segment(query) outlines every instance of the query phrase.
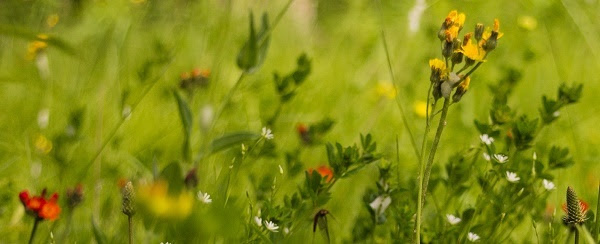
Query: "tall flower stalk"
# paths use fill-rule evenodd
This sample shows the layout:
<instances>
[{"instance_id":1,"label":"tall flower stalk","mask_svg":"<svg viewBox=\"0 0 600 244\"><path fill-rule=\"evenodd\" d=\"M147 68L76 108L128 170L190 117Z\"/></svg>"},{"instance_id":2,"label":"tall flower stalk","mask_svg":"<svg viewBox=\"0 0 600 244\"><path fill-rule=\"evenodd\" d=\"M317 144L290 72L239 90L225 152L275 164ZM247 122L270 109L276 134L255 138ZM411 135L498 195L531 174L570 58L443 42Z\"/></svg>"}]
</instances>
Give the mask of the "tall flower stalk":
<instances>
[{"instance_id":1,"label":"tall flower stalk","mask_svg":"<svg viewBox=\"0 0 600 244\"><path fill-rule=\"evenodd\" d=\"M428 62L431 69L430 84L427 94L427 115L419 159L419 185L417 209L415 228L415 242L420 243L420 231L422 223L422 212L425 202L430 175L439 143L446 124L446 120L450 106L460 101L462 97L468 90L472 73L484 63L488 53L496 48L498 39L503 35L499 31L499 20L494 20L493 28L484 30L484 25L479 23L475 27L474 32L467 33L461 41L458 37L459 33L463 28L466 17L464 13L453 10L448 15L442 24L438 34L441 44L441 51L444 59L433 59ZM427 149L428 136L433 118L441 112L435 135L428 153L427 162L425 156ZM443 104L440 111L435 111L438 101L443 98ZM464 66L455 72L454 67L464 62ZM431 102L431 114L429 109Z\"/></svg>"}]
</instances>

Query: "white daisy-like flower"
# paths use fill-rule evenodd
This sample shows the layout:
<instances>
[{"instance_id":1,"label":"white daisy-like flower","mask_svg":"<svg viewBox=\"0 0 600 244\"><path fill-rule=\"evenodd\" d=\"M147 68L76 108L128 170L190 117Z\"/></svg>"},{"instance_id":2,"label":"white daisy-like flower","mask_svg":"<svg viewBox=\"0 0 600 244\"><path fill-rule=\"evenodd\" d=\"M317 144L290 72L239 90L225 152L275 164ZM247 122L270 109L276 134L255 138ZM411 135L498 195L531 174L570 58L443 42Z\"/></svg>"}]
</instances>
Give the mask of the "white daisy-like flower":
<instances>
[{"instance_id":1,"label":"white daisy-like flower","mask_svg":"<svg viewBox=\"0 0 600 244\"><path fill-rule=\"evenodd\" d=\"M257 226L261 227L262 225L262 218L258 217L260 216L256 216L255 215L254 220Z\"/></svg>"},{"instance_id":2,"label":"white daisy-like flower","mask_svg":"<svg viewBox=\"0 0 600 244\"><path fill-rule=\"evenodd\" d=\"M472 232L469 232L468 235L468 240L472 242L475 242L480 240L480 236Z\"/></svg>"},{"instance_id":3,"label":"white daisy-like flower","mask_svg":"<svg viewBox=\"0 0 600 244\"><path fill-rule=\"evenodd\" d=\"M501 154L494 154L493 157L497 162L502 164L503 163L509 162L508 161L508 156Z\"/></svg>"},{"instance_id":4,"label":"white daisy-like flower","mask_svg":"<svg viewBox=\"0 0 600 244\"><path fill-rule=\"evenodd\" d=\"M274 232L278 232L279 226L278 226L274 223L271 221L264 221L265 227L270 231Z\"/></svg>"},{"instance_id":5,"label":"white daisy-like flower","mask_svg":"<svg viewBox=\"0 0 600 244\"><path fill-rule=\"evenodd\" d=\"M377 213L383 213L388 208L391 203L391 197L389 196L385 196L381 195L383 196L378 196L374 201L369 204L372 209Z\"/></svg>"},{"instance_id":6,"label":"white daisy-like flower","mask_svg":"<svg viewBox=\"0 0 600 244\"><path fill-rule=\"evenodd\" d=\"M544 178L542 182L544 187L544 188L549 191L554 189L555 188L555 184L551 181L545 179Z\"/></svg>"},{"instance_id":7,"label":"white daisy-like flower","mask_svg":"<svg viewBox=\"0 0 600 244\"><path fill-rule=\"evenodd\" d=\"M263 127L262 130L262 137L263 137L268 140L270 140L274 138L274 134L273 136L271 129L267 128L268 127Z\"/></svg>"},{"instance_id":8,"label":"white daisy-like flower","mask_svg":"<svg viewBox=\"0 0 600 244\"><path fill-rule=\"evenodd\" d=\"M515 183L519 181L520 180L520 176L519 178L516 173L508 171L506 171L506 176L508 181L512 183Z\"/></svg>"},{"instance_id":9,"label":"white daisy-like flower","mask_svg":"<svg viewBox=\"0 0 600 244\"><path fill-rule=\"evenodd\" d=\"M486 161L491 161L491 156L487 153L486 154L484 151L483 156Z\"/></svg>"},{"instance_id":10,"label":"white daisy-like flower","mask_svg":"<svg viewBox=\"0 0 600 244\"><path fill-rule=\"evenodd\" d=\"M484 134L480 135L480 138L483 143L487 145L491 145L494 141L494 138L489 136L488 134Z\"/></svg>"},{"instance_id":11,"label":"white daisy-like flower","mask_svg":"<svg viewBox=\"0 0 600 244\"><path fill-rule=\"evenodd\" d=\"M451 225L455 225L461 222L462 221L461 218L455 216L451 214L446 214L446 217L448 221Z\"/></svg>"},{"instance_id":12,"label":"white daisy-like flower","mask_svg":"<svg viewBox=\"0 0 600 244\"><path fill-rule=\"evenodd\" d=\"M208 193L204 193L200 191L198 191L197 196L198 199L202 202L206 204L210 204L212 201L211 197Z\"/></svg>"}]
</instances>

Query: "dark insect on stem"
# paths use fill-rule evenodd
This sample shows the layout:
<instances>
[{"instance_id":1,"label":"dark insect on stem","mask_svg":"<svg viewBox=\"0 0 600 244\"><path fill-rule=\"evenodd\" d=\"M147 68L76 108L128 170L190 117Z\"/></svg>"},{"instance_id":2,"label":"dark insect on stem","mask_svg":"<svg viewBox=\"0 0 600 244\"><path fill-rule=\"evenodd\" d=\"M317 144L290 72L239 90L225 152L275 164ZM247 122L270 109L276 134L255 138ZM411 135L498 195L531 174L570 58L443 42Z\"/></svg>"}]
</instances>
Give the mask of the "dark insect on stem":
<instances>
[{"instance_id":1,"label":"dark insect on stem","mask_svg":"<svg viewBox=\"0 0 600 244\"><path fill-rule=\"evenodd\" d=\"M329 211L325 209L321 209L315 214L313 222L313 233L317 231L317 225L322 232L322 233L325 237L326 238L328 243L330 243L330 238L328 229L327 216L327 215L331 215Z\"/></svg>"}]
</instances>

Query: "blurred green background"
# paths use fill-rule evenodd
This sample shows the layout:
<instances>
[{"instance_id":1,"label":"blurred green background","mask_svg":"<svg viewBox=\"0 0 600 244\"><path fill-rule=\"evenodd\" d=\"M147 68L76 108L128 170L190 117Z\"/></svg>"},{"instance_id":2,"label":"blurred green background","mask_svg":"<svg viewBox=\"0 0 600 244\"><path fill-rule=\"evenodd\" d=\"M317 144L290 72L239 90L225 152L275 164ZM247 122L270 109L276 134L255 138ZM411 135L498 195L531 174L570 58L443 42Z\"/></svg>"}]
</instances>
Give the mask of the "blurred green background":
<instances>
[{"instance_id":1,"label":"blurred green background","mask_svg":"<svg viewBox=\"0 0 600 244\"><path fill-rule=\"evenodd\" d=\"M287 1L123 1L101 1L79 0L43 1L4 0L0 2L0 180L0 243L24 242L33 222L26 217L17 196L22 189L38 192L45 187L64 196L65 189L80 183L84 184L85 202L73 213L74 225L67 242L89 243L93 238L91 217L108 236L123 233L126 222L120 210L119 178L151 180L155 165L159 170L180 158L183 131L172 90L178 87L180 74L196 68L211 70L210 85L197 94L191 108L195 116L192 150L227 132L245 130L260 132L265 120L274 112L277 99L272 80L272 72L287 73L295 68L296 57L305 52L312 61L312 72L291 102L284 107L273 129L277 146L281 151L298 146L296 124L314 122L328 116L337 122L324 141L338 141L345 145L357 142L359 133L372 133L386 158L395 159L396 136L400 142L400 157L406 180L417 173L416 160L396 102L378 93L378 87L391 81L380 32L385 32L399 91L398 100L406 109L410 127L420 139L424 121L413 108L425 100L429 76L428 60L440 56L436 32L449 10L457 9L467 15L464 33L480 21L490 26L497 17L504 35L497 48L472 78L470 90L460 103L452 107L437 161L444 162L450 154L480 142L472 120L486 120L493 92L488 86L504 80L519 80L509 105L519 113L538 115L542 95L553 95L561 82L585 84L581 102L564 110L559 120L544 130L535 147L543 149L558 142L571 149L575 166L559 172L550 204L558 207L563 201L563 190L568 185L574 186L580 196L594 206L600 171L598 97L600 87L596 71L600 69L600 4L597 0L463 1L393 1L295 0L271 34L271 44L265 64L242 82L212 133L201 132L202 111L209 106L215 111L240 74L235 59L248 34L248 14L253 10L256 20L263 11L273 19ZM246 176L235 183L232 195L239 198L231 209L209 208L210 213L194 211L192 224L180 226L179 235L201 235L214 229L220 236L235 235L242 230L240 214L245 214L245 193L253 182ZM336 241L348 238L363 191L376 179L377 167L369 167L358 175L337 185L329 208L338 212L331 228ZM226 151L199 161L199 188L212 194L218 173L231 162L232 152ZM48 70L39 69L42 61L28 58L28 47L41 32L51 37L46 49ZM261 159L246 166L247 174L276 174L283 157ZM304 151L302 157L307 168L325 164L327 159L324 147L319 146ZM67 227L62 216L58 221L41 225L38 240L48 239L50 228L59 233ZM164 237L139 224L138 241L159 243ZM301 179L281 179L281 194L294 191ZM116 128L118 129L98 160L93 161L95 154ZM38 121L43 110L48 111L48 127L41 128ZM311 220L307 220L306 229L294 239L312 235ZM134 108L132 114L118 127L127 106ZM52 149L44 153L41 136L52 143ZM208 236L204 241L224 241L220 237ZM182 168L186 171L193 167L185 163Z\"/></svg>"}]
</instances>

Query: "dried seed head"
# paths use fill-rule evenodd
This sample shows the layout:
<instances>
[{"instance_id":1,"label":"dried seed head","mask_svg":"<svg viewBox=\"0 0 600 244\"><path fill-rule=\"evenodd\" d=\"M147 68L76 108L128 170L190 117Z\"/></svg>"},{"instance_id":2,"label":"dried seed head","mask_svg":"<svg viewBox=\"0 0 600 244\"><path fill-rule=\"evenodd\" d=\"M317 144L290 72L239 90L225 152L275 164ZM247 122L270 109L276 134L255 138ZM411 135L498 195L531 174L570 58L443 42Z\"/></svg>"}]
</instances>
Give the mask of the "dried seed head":
<instances>
[{"instance_id":1,"label":"dried seed head","mask_svg":"<svg viewBox=\"0 0 600 244\"><path fill-rule=\"evenodd\" d=\"M122 198L123 196L122 205L122 212L126 215L130 217L134 215L135 213L135 194L133 186L131 181L128 181L122 191Z\"/></svg>"}]
</instances>

